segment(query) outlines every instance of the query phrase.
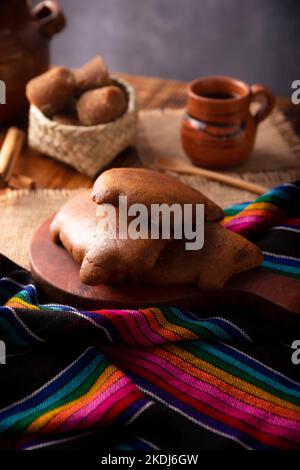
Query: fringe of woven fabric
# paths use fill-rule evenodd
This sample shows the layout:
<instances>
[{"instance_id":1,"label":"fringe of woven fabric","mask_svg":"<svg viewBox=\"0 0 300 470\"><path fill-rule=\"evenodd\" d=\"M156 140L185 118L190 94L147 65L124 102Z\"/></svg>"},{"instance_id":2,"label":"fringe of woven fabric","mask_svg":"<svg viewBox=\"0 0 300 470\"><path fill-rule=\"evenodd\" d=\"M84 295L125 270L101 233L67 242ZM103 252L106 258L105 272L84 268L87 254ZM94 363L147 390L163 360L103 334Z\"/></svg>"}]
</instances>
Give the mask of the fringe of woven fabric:
<instances>
[{"instance_id":1,"label":"fringe of woven fabric","mask_svg":"<svg viewBox=\"0 0 300 470\"><path fill-rule=\"evenodd\" d=\"M9 189L4 193L0 195L0 202L5 201L10 201L18 199L24 197L22 198L30 197L37 198L41 197L58 198L71 196L83 190L84 188L79 189L40 189L32 190L28 189L12 190Z\"/></svg>"}]
</instances>

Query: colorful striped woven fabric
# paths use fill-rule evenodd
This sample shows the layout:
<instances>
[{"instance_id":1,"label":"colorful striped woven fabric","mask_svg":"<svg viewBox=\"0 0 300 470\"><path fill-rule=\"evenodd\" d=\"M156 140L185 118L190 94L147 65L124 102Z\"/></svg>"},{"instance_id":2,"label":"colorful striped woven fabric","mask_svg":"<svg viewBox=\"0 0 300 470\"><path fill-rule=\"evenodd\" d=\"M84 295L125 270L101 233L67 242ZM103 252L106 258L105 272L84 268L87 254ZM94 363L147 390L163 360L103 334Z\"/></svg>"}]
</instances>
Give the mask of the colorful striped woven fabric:
<instances>
[{"instance_id":1,"label":"colorful striped woven fabric","mask_svg":"<svg viewBox=\"0 0 300 470\"><path fill-rule=\"evenodd\" d=\"M236 205L224 211L226 216L223 222L224 226L229 229L256 241L263 251L264 257L264 261L261 267L282 275L300 279L300 248L299 244L300 224L300 184L297 182L280 186L259 197L253 202Z\"/></svg>"},{"instance_id":2,"label":"colorful striped woven fabric","mask_svg":"<svg viewBox=\"0 0 300 470\"><path fill-rule=\"evenodd\" d=\"M179 449L300 449L300 365L293 365L291 343L300 338L300 330L275 323L249 309L223 307L207 312L200 308L192 312L172 307L158 307L136 310L106 310L82 311L69 306L53 304L32 281L27 273L3 259L0 286L0 339L5 341L7 349L6 365L0 365L1 388L0 403L0 448L35 449L41 448L70 449L99 449L99 441L104 448L124 450ZM253 239L262 247L264 254L262 269L299 279L300 253L300 184L294 183L276 188L252 203L240 204L227 210L224 225Z\"/></svg>"}]
</instances>

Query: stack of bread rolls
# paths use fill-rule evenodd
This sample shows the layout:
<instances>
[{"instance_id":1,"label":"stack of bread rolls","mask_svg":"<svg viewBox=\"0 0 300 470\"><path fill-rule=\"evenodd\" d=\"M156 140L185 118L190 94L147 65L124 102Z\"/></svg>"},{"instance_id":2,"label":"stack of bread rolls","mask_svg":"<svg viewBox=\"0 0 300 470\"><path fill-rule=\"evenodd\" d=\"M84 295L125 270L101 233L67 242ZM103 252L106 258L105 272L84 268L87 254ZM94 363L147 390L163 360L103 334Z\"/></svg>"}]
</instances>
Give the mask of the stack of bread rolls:
<instances>
[{"instance_id":1,"label":"stack of bread rolls","mask_svg":"<svg viewBox=\"0 0 300 470\"><path fill-rule=\"evenodd\" d=\"M55 67L30 81L27 85L26 94L29 102L38 108L44 115L62 124L71 125L91 126L108 123L116 120L124 114L127 108L127 97L125 92L121 87L116 85L111 78L107 67L102 57L97 56L80 68L75 70L71 70L64 67Z\"/></svg>"},{"instance_id":2,"label":"stack of bread rolls","mask_svg":"<svg viewBox=\"0 0 300 470\"><path fill-rule=\"evenodd\" d=\"M227 280L234 274L258 266L262 260L262 255L258 247L239 235L226 229L219 222L224 216L222 209L215 204L201 193L184 184L176 178L147 169L117 168L102 173L95 182L92 192L86 191L69 200L57 213L50 227L52 239L57 243L61 243L80 265L80 278L83 283L90 285L128 281L137 281L160 286L178 286L188 284L196 284L202 291L222 288ZM111 204L118 210L119 195L127 197L128 206L137 203L143 204L148 208L153 204L193 204L205 204L204 245L202 249L195 251L186 251L185 246L186 240L141 238L137 239L121 239L118 225L114 238L108 233L114 221L108 218L108 231L100 224L97 215L97 206Z\"/></svg>"}]
</instances>

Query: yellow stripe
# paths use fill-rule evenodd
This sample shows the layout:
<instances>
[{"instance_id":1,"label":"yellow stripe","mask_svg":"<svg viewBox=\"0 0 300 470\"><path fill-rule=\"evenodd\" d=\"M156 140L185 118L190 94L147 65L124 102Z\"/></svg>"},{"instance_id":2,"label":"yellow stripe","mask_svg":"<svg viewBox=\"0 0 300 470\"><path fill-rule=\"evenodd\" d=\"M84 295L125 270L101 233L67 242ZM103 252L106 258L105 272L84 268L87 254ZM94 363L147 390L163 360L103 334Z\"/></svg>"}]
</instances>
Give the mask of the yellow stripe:
<instances>
[{"instance_id":1,"label":"yellow stripe","mask_svg":"<svg viewBox=\"0 0 300 470\"><path fill-rule=\"evenodd\" d=\"M34 433L41 430L41 428L45 427L53 417L71 408L81 408L88 402L92 395L94 395L97 391L99 394L101 386L114 374L116 375L112 383L116 382L123 374L114 365L110 365L101 375L89 390L86 394L74 400L59 407L49 411L44 414L31 423L26 430L26 433ZM74 412L78 410L74 409Z\"/></svg>"},{"instance_id":2,"label":"yellow stripe","mask_svg":"<svg viewBox=\"0 0 300 470\"><path fill-rule=\"evenodd\" d=\"M247 212L259 209L260 210L268 210L275 213L278 212L278 207L273 204L266 202L259 202L251 204L236 214L231 216L225 216L223 220L222 219L222 223L227 222L235 218L242 217L243 217L243 214L247 215Z\"/></svg>"},{"instance_id":3,"label":"yellow stripe","mask_svg":"<svg viewBox=\"0 0 300 470\"><path fill-rule=\"evenodd\" d=\"M157 322L158 322L161 327L165 329L168 334L169 330L171 330L171 331L179 336L181 336L183 340L190 339L198 339L199 337L200 336L194 333L190 330L184 327L179 326L169 322L160 310L156 308L151 308L151 311L155 314ZM147 313L147 310L143 311Z\"/></svg>"},{"instance_id":4,"label":"yellow stripe","mask_svg":"<svg viewBox=\"0 0 300 470\"><path fill-rule=\"evenodd\" d=\"M208 372L225 382L241 390L257 397L295 411L300 412L300 407L285 400L279 398L250 383L243 380L236 376L232 375L204 360L199 358L175 345L166 344L164 349L184 360L192 364L199 369L201 375L201 368L204 372Z\"/></svg>"},{"instance_id":5,"label":"yellow stripe","mask_svg":"<svg viewBox=\"0 0 300 470\"><path fill-rule=\"evenodd\" d=\"M39 307L25 301L25 300L15 297L13 297L4 305L11 308L25 307L28 308L32 310L40 310L40 308Z\"/></svg>"}]
</instances>

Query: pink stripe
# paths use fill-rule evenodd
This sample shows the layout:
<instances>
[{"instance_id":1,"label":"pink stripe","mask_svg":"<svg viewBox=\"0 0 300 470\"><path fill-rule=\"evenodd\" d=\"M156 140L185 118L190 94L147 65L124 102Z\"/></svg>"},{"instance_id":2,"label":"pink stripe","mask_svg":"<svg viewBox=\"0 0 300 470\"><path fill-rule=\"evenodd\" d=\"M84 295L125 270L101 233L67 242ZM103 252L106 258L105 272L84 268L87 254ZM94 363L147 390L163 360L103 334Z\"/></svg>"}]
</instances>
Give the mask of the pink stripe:
<instances>
[{"instance_id":1,"label":"pink stripe","mask_svg":"<svg viewBox=\"0 0 300 470\"><path fill-rule=\"evenodd\" d=\"M154 332L149 326L144 315L139 312L135 311L129 311L130 314L135 316L135 318L139 325L142 330L147 337L147 344L143 343L142 344L139 338L138 343L138 344L149 345L157 344L161 344L165 342L165 338L163 338ZM153 313L151 312L151 313L153 317Z\"/></svg>"},{"instance_id":2,"label":"pink stripe","mask_svg":"<svg viewBox=\"0 0 300 470\"><path fill-rule=\"evenodd\" d=\"M101 419L100 418L104 416L111 408L134 392L137 393L138 389L134 384L129 383L124 387L117 391L113 391L114 396L112 400L107 400L101 404L102 399L100 402L101 408L95 408L90 415L85 418L83 423L81 424L80 428L88 429Z\"/></svg>"},{"instance_id":3,"label":"pink stripe","mask_svg":"<svg viewBox=\"0 0 300 470\"><path fill-rule=\"evenodd\" d=\"M177 368L165 360L148 352L138 351L138 357L134 356L133 361L139 364L150 370L166 380L176 388L188 395L194 397L226 414L228 410L227 406L231 406L230 414L251 424L257 428L257 418L263 420L262 427L265 430L270 429L270 432L279 436L286 437L286 430L275 428L273 426L288 427L290 437L293 435L297 443L300 439L298 431L300 431L300 424L288 419L271 414L269 412L245 403L226 393L221 391L216 387L192 376ZM163 375L161 370L158 369L163 369Z\"/></svg>"},{"instance_id":4,"label":"pink stripe","mask_svg":"<svg viewBox=\"0 0 300 470\"><path fill-rule=\"evenodd\" d=\"M154 331L148 323L146 317L149 319L149 322L154 322L159 324L158 320L153 312L149 310L143 310L142 312L134 310L124 310L122 311L115 310L111 311L114 315L122 318L124 322L126 322L128 329L133 322L137 325L142 332L145 338L141 338L141 336L135 335L134 338L136 340L129 344L137 345L150 346L154 344L162 344L166 342L165 337L160 335L157 331ZM163 326L158 325L160 329L163 329ZM101 315L101 311L97 312ZM131 317L131 321L127 320ZM133 334L132 330L131 332L132 336Z\"/></svg>"},{"instance_id":5,"label":"pink stripe","mask_svg":"<svg viewBox=\"0 0 300 470\"><path fill-rule=\"evenodd\" d=\"M229 222L228 224L224 224L224 227L232 231L239 233L243 233L249 229L250 227L251 229L251 224L240 224L235 226L231 226L231 225Z\"/></svg>"},{"instance_id":6,"label":"pink stripe","mask_svg":"<svg viewBox=\"0 0 300 470\"><path fill-rule=\"evenodd\" d=\"M122 314L121 315L119 311L119 316L127 325L127 326L135 340L136 341L132 344L141 344L150 345L152 344L144 333L143 329L141 327L134 317L128 315L129 311L127 310L122 312ZM141 338L141 336L143 338L144 338L142 343Z\"/></svg>"},{"instance_id":7,"label":"pink stripe","mask_svg":"<svg viewBox=\"0 0 300 470\"><path fill-rule=\"evenodd\" d=\"M126 324L131 334L134 339L131 344L139 344L149 346L154 343L149 339L147 335L148 331L143 327L137 319L135 315L134 316L135 311L126 310L120 311L121 310L116 310L111 312L123 320ZM118 330L121 335L120 328Z\"/></svg>"},{"instance_id":8,"label":"pink stripe","mask_svg":"<svg viewBox=\"0 0 300 470\"><path fill-rule=\"evenodd\" d=\"M93 425L94 417L98 421L104 413L104 412L115 404L117 400L117 393L123 386L127 394L127 387L136 388L132 383L128 377L124 376L114 383L107 389L101 393L95 398L83 407L70 416L68 418L58 429L59 432L63 432L79 426L82 430L82 422L88 418L88 422ZM98 408L101 403L103 405L100 411Z\"/></svg>"},{"instance_id":9,"label":"pink stripe","mask_svg":"<svg viewBox=\"0 0 300 470\"><path fill-rule=\"evenodd\" d=\"M252 216L239 216L238 218L232 219L227 223L223 224L226 225L236 225L243 224L241 225L248 224L259 224L262 222L266 222L266 219L260 216L254 215Z\"/></svg>"}]
</instances>

